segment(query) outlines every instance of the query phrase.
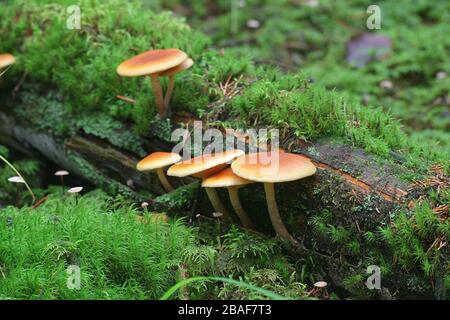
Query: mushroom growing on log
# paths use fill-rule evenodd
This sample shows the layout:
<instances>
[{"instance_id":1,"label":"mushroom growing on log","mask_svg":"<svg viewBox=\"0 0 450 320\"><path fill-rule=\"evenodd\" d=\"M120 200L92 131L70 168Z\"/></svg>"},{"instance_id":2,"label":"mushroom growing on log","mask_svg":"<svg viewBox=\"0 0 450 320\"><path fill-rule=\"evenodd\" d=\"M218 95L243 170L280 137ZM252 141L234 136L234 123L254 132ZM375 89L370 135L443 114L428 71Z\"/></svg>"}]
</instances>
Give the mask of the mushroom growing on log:
<instances>
[{"instance_id":1,"label":"mushroom growing on log","mask_svg":"<svg viewBox=\"0 0 450 320\"><path fill-rule=\"evenodd\" d=\"M169 192L173 191L173 188L169 181L168 181L164 171L164 168L180 161L181 157L179 154L170 152L154 152L143 159L137 163L137 171L151 171L156 170L159 179L166 192Z\"/></svg>"},{"instance_id":2,"label":"mushroom growing on log","mask_svg":"<svg viewBox=\"0 0 450 320\"><path fill-rule=\"evenodd\" d=\"M414 173L399 161L389 161L358 148L327 137L310 143L295 139L282 145L286 150L308 157L317 166L317 173L309 179L279 185L278 199L286 203L296 202L292 197L301 198L301 211L296 207L289 207L294 220L282 220L294 232L302 231L302 243L306 246L304 251L289 251L296 257L308 255L315 259L326 274L331 285L344 289L348 287L341 281L354 272L355 268L351 260L341 256L332 243L325 241L317 242L317 236L311 229L308 224L304 224L301 216L305 209L312 212L332 206L333 219L337 221L350 221L363 232L376 229L390 219L391 213L406 205L413 195L407 192L408 183L403 177ZM105 139L94 135L78 134L74 136L67 136L64 144L50 132L40 130L29 125L27 119L18 114L3 111L12 109L12 105L18 106L17 101L12 102L2 101L0 105L0 143L27 155L43 157L68 170L75 176L83 177L94 186L103 188L109 192L119 192L140 202L149 199L144 193L140 193L139 188L157 194L161 193L161 185L157 179L152 180L136 171L136 164L142 156L134 152L113 145ZM149 210L154 210L180 214L190 215L196 192L188 194L190 200L174 208L162 198L151 202ZM139 142L151 151L161 150L171 151L175 143L154 134L144 137L139 137ZM413 289L404 282L396 282L395 288L401 292L403 297L429 296L429 291L424 292ZM246 208L251 213L265 205L265 200L258 195L250 195L241 201L252 205ZM200 213L209 211L209 203L201 200L196 209ZM126 185L128 178L135 182L133 189ZM394 274L406 280L408 275ZM370 208L361 204L370 201ZM117 129L116 133L122 133L121 129ZM197 186L188 184L187 188Z\"/></svg>"},{"instance_id":3,"label":"mushroom growing on log","mask_svg":"<svg viewBox=\"0 0 450 320\"><path fill-rule=\"evenodd\" d=\"M167 70L179 65L188 58L187 54L178 49L164 49L160 50L151 50L140 54L120 64L117 68L117 73L122 76L128 77L145 76L150 76L152 83L159 114L160 118L166 118L168 115L168 111L164 102L164 98L163 93L159 79L159 73Z\"/></svg>"},{"instance_id":4,"label":"mushroom growing on log","mask_svg":"<svg viewBox=\"0 0 450 320\"><path fill-rule=\"evenodd\" d=\"M199 178L204 179L226 167L229 162L245 153L241 150L228 150L224 152L212 154L203 155L177 163L169 168L167 174L170 176L185 177L190 175ZM229 215L225 207L222 203L216 190L213 188L206 187L205 190L216 212L219 212L225 215Z\"/></svg>"},{"instance_id":5,"label":"mushroom growing on log","mask_svg":"<svg viewBox=\"0 0 450 320\"><path fill-rule=\"evenodd\" d=\"M243 226L247 228L254 228L250 218L243 208L239 198L239 194L238 191L239 187L248 184L252 183L254 182L240 177L233 173L230 167L203 180L202 187L209 188L215 188L226 187L228 191L230 200L234 210L238 216Z\"/></svg>"},{"instance_id":6,"label":"mushroom growing on log","mask_svg":"<svg viewBox=\"0 0 450 320\"><path fill-rule=\"evenodd\" d=\"M179 65L175 67L160 73L159 76L167 76L169 79L167 90L165 94L164 101L165 106L170 114L170 101L173 91L175 83L175 76L179 73L190 68L194 63L192 59L188 58Z\"/></svg>"},{"instance_id":7,"label":"mushroom growing on log","mask_svg":"<svg viewBox=\"0 0 450 320\"><path fill-rule=\"evenodd\" d=\"M315 174L316 168L312 162L306 157L289 153L281 152L260 152L246 155L238 158L232 163L231 168L235 174L245 179L264 183L264 186L269 214L273 226L276 233L282 240L290 242L299 247L298 241L290 235L280 216L276 200L274 185L276 183L298 180Z\"/></svg>"}]
</instances>

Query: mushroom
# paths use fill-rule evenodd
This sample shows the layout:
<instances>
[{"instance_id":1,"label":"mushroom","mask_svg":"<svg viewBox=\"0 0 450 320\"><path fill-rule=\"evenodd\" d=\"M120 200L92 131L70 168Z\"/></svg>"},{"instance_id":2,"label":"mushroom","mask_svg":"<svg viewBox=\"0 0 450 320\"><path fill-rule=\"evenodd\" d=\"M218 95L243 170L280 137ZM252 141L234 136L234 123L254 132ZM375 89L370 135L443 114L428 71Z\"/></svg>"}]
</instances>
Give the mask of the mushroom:
<instances>
[{"instance_id":1,"label":"mushroom","mask_svg":"<svg viewBox=\"0 0 450 320\"><path fill-rule=\"evenodd\" d=\"M72 194L76 194L80 193L83 189L83 187L72 187L74 188L70 188L67 192Z\"/></svg>"},{"instance_id":2,"label":"mushroom","mask_svg":"<svg viewBox=\"0 0 450 320\"><path fill-rule=\"evenodd\" d=\"M292 181L304 178L312 175L316 172L316 168L312 162L306 157L294 154L282 152L261 152L246 155L238 158L231 165L232 171L237 175L248 180L264 183L264 186L269 214L272 224L276 233L282 240L287 241L297 246L301 245L290 235L280 216L276 201L274 183Z\"/></svg>"},{"instance_id":3,"label":"mushroom","mask_svg":"<svg viewBox=\"0 0 450 320\"><path fill-rule=\"evenodd\" d=\"M313 294L318 296L321 299L327 299L329 298L328 293L326 288L328 285L328 283L324 281L319 281L315 283L314 284L314 289L312 292Z\"/></svg>"},{"instance_id":4,"label":"mushroom","mask_svg":"<svg viewBox=\"0 0 450 320\"><path fill-rule=\"evenodd\" d=\"M166 175L164 171L164 168L170 165L173 165L181 160L181 156L177 153L165 152L155 152L142 159L137 165L137 171L150 171L155 170L162 185L165 191L168 192L174 191L172 186L167 179Z\"/></svg>"},{"instance_id":5,"label":"mushroom","mask_svg":"<svg viewBox=\"0 0 450 320\"><path fill-rule=\"evenodd\" d=\"M31 188L26 181L13 165L4 157L0 154L0 161L1 161L7 165L16 175L22 179L28 191L32 198L32 199L33 204L36 200L36 198Z\"/></svg>"},{"instance_id":6,"label":"mushroom","mask_svg":"<svg viewBox=\"0 0 450 320\"><path fill-rule=\"evenodd\" d=\"M12 183L19 184L26 184L26 182L23 177L19 176L14 176L9 178L8 177L8 181ZM15 196L16 206L18 207L20 203L19 198L19 190L20 189L16 188L16 192Z\"/></svg>"},{"instance_id":7,"label":"mushroom","mask_svg":"<svg viewBox=\"0 0 450 320\"><path fill-rule=\"evenodd\" d=\"M68 171L64 170L59 170L54 173L55 176L60 177L62 188L62 192L64 192L64 176L66 176L70 174Z\"/></svg>"},{"instance_id":8,"label":"mushroom","mask_svg":"<svg viewBox=\"0 0 450 320\"><path fill-rule=\"evenodd\" d=\"M24 184L26 183L24 179L22 177L18 176L14 176L9 178L8 177L8 181L12 183Z\"/></svg>"},{"instance_id":9,"label":"mushroom","mask_svg":"<svg viewBox=\"0 0 450 320\"><path fill-rule=\"evenodd\" d=\"M202 187L209 188L213 188L226 187L228 191L231 203L243 226L247 228L253 228L252 222L247 214L243 208L240 201L239 196L238 190L240 186L252 183L254 182L240 177L233 173L232 168L228 168L203 180Z\"/></svg>"},{"instance_id":10,"label":"mushroom","mask_svg":"<svg viewBox=\"0 0 450 320\"><path fill-rule=\"evenodd\" d=\"M188 69L194 64L193 60L189 58L188 58L179 65L170 69L160 73L159 76L168 76L169 80L168 86L167 89L165 96L164 101L165 106L170 113L170 99L173 92L175 81L175 75L178 73Z\"/></svg>"},{"instance_id":11,"label":"mushroom","mask_svg":"<svg viewBox=\"0 0 450 320\"><path fill-rule=\"evenodd\" d=\"M0 76L2 76L4 72L1 72L1 70L14 64L15 63L15 59L13 55L5 53L4 54L0 54ZM6 70L5 71L6 73Z\"/></svg>"},{"instance_id":12,"label":"mushroom","mask_svg":"<svg viewBox=\"0 0 450 320\"><path fill-rule=\"evenodd\" d=\"M163 94L158 76L158 74L179 65L185 61L188 57L186 53L178 49L161 49L157 50L153 50L147 51L121 63L117 68L117 73L122 76L128 77L145 76L150 76L152 81L152 85L159 114L161 118L167 117L167 109L164 103L164 99Z\"/></svg>"},{"instance_id":13,"label":"mushroom","mask_svg":"<svg viewBox=\"0 0 450 320\"><path fill-rule=\"evenodd\" d=\"M323 288L327 287L328 283L327 285L327 282L323 281L319 281L315 283L314 282L314 287L322 289Z\"/></svg>"},{"instance_id":14,"label":"mushroom","mask_svg":"<svg viewBox=\"0 0 450 320\"><path fill-rule=\"evenodd\" d=\"M78 205L78 200L77 195L83 191L83 187L74 187L70 188L67 192L70 194L72 194L75 200L75 205Z\"/></svg>"},{"instance_id":15,"label":"mushroom","mask_svg":"<svg viewBox=\"0 0 450 320\"><path fill-rule=\"evenodd\" d=\"M169 168L167 172L169 176L185 177L190 175L202 179L202 180L223 169L227 166L227 163L240 156L244 155L244 151L235 149L236 150L229 150L219 153L203 155L177 163ZM221 201L217 192L214 188L205 187L205 190L212 205L215 211L227 215L228 213Z\"/></svg>"}]
</instances>

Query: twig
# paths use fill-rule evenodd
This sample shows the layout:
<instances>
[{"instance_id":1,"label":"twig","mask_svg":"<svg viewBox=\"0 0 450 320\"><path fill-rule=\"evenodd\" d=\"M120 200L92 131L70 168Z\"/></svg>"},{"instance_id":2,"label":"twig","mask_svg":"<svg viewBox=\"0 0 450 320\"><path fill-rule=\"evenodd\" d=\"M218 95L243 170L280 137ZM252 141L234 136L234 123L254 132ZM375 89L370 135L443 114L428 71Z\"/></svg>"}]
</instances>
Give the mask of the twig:
<instances>
[{"instance_id":1,"label":"twig","mask_svg":"<svg viewBox=\"0 0 450 320\"><path fill-rule=\"evenodd\" d=\"M137 101L133 99L125 96L119 95L117 95L116 98L123 101L133 104L137 103L135 102Z\"/></svg>"},{"instance_id":2,"label":"twig","mask_svg":"<svg viewBox=\"0 0 450 320\"><path fill-rule=\"evenodd\" d=\"M14 100L16 96L16 94L20 89L25 80L26 77L28 73L25 71L22 76L21 78L15 87L14 87L12 95L13 97Z\"/></svg>"}]
</instances>

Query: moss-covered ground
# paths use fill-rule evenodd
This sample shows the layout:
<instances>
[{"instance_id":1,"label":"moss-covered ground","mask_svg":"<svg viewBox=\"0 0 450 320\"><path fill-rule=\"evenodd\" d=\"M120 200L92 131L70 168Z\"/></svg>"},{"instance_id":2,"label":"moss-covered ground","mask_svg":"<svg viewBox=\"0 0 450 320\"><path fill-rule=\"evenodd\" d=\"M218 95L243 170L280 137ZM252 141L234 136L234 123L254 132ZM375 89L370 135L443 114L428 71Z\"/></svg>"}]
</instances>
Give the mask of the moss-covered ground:
<instances>
[{"instance_id":1,"label":"moss-covered ground","mask_svg":"<svg viewBox=\"0 0 450 320\"><path fill-rule=\"evenodd\" d=\"M151 217L156 213L139 210L124 198L111 198L100 192L94 192L79 198L56 192L38 209L9 207L0 211L0 299L158 299L173 285L184 278L195 276L212 276L231 277L277 293L287 298L308 298L308 287L300 282L309 280L296 271L296 265L282 254L276 242L251 233L241 231L234 227L220 230L216 224L198 221L192 226L187 226L184 219L171 217L167 223L152 223ZM206 299L261 299L266 297L250 289L214 282L203 282L190 285L176 294L175 298ZM80 266L81 284L79 289L67 285L68 266Z\"/></svg>"}]
</instances>

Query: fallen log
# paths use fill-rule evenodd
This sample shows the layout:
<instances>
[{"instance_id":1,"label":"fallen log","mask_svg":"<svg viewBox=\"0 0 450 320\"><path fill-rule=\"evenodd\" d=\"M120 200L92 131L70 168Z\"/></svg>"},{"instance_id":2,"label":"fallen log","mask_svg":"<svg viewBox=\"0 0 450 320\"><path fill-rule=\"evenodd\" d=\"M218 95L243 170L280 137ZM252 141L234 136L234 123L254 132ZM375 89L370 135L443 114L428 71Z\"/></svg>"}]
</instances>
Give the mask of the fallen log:
<instances>
[{"instance_id":1,"label":"fallen log","mask_svg":"<svg viewBox=\"0 0 450 320\"><path fill-rule=\"evenodd\" d=\"M343 246L318 236L312 225L313 218L319 213L328 210L332 213L332 225L345 227L354 226L359 236L380 226L389 223L391 214L404 206L408 199L407 184L400 176L408 171L400 163L388 162L368 154L362 150L328 139L307 143L296 141L286 142L283 147L308 157L320 168L315 176L299 181L281 184L276 190L281 214L289 230L304 246L304 250L291 252L293 256L304 261L313 258L316 271L329 281L338 292L349 293L349 289L345 282L349 275L364 273L366 267L361 258L343 251ZM172 179L171 183L177 188L171 194L165 194L156 176L152 174L144 174L135 170L135 165L142 155L120 148L97 136L80 132L63 140L54 137L51 133L25 126L23 120L11 113L2 112L0 106L0 142L18 150L39 154L60 167L68 170L112 194L121 193L138 201L148 201L152 209L178 215L183 214L193 217L199 213L205 216L210 216L213 210L205 197L198 198L199 184L190 179ZM264 194L261 184L254 184L240 190L241 199L252 220L257 222L257 230L268 235L274 235L266 213ZM420 297L433 295L431 288L425 286L419 290L413 291L400 282L388 280L384 282L385 288L377 294L387 296L395 292L401 297ZM159 150L169 151L175 143L155 134L147 137L140 137L148 152ZM227 195L224 189L219 195L225 200ZM191 208L197 202L194 213ZM397 277L406 277L402 273Z\"/></svg>"}]
</instances>

